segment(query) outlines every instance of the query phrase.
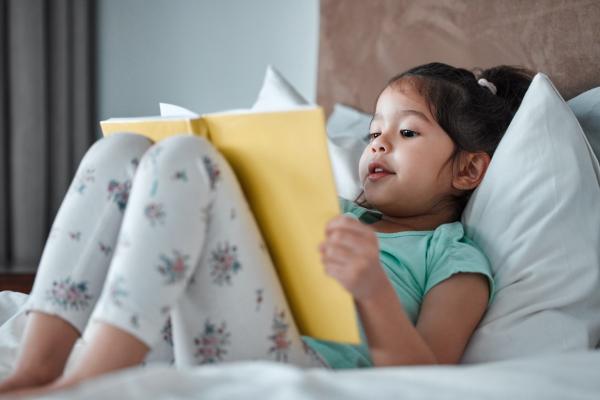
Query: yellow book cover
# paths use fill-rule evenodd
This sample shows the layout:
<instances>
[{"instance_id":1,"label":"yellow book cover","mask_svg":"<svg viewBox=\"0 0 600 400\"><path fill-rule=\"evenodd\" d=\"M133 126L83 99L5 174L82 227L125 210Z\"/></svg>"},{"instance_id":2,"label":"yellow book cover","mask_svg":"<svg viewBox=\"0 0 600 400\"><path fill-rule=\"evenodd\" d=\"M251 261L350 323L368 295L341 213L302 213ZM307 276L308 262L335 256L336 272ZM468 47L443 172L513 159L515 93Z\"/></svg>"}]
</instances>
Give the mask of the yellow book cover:
<instances>
[{"instance_id":1,"label":"yellow book cover","mask_svg":"<svg viewBox=\"0 0 600 400\"><path fill-rule=\"evenodd\" d=\"M339 204L328 152L323 111L320 107L302 107L294 110L271 112L235 112L207 114L200 116L158 117L111 119L101 122L103 135L119 132L136 132L157 141L176 134L192 134L206 137L223 154L234 170L263 235L296 322L301 333L319 339L358 344L360 340L357 315L351 295L336 281L325 273L317 245L324 240L324 232L327 221L340 213Z\"/></svg>"}]
</instances>

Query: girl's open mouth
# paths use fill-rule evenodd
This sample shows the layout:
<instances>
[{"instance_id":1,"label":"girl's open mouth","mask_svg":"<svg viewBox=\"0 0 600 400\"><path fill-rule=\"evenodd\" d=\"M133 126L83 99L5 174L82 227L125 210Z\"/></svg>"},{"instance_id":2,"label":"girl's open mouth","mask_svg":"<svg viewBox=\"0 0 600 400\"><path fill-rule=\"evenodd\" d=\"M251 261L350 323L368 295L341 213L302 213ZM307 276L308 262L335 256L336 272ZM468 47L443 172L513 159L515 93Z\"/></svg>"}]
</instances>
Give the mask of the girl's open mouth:
<instances>
[{"instance_id":1,"label":"girl's open mouth","mask_svg":"<svg viewBox=\"0 0 600 400\"><path fill-rule=\"evenodd\" d=\"M394 174L386 165L380 162L371 162L368 166L368 179L371 181L376 181L390 175Z\"/></svg>"},{"instance_id":2,"label":"girl's open mouth","mask_svg":"<svg viewBox=\"0 0 600 400\"><path fill-rule=\"evenodd\" d=\"M373 172L368 175L368 179L371 181L378 181L378 180L390 175L393 175L393 173L387 172Z\"/></svg>"}]
</instances>

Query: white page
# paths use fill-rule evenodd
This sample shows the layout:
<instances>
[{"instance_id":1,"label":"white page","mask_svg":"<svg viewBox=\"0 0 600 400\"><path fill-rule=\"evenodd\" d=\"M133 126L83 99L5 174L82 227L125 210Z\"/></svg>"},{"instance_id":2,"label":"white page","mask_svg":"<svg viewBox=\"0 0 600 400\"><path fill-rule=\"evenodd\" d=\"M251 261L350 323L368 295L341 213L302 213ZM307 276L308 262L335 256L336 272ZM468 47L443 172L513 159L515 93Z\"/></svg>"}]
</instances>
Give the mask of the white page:
<instances>
[{"instance_id":1,"label":"white page","mask_svg":"<svg viewBox=\"0 0 600 400\"><path fill-rule=\"evenodd\" d=\"M215 115L240 114L263 113L293 111L312 109L317 107L314 105L298 105L276 110L264 110L242 109L235 109L212 112L208 114ZM197 118L201 116L183 107L167 103L160 103L160 115L164 117L174 117Z\"/></svg>"},{"instance_id":2,"label":"white page","mask_svg":"<svg viewBox=\"0 0 600 400\"><path fill-rule=\"evenodd\" d=\"M315 105L299 105L297 106L288 107L284 109L272 110L264 110L242 109L237 109L221 111L209 113L209 115L216 115L239 114L254 114L267 113L288 112L299 111L313 109L319 107Z\"/></svg>"},{"instance_id":3,"label":"white page","mask_svg":"<svg viewBox=\"0 0 600 400\"><path fill-rule=\"evenodd\" d=\"M170 120L175 121L183 119L181 116L142 116L140 117L113 117L101 122L114 123L136 122L153 121L161 121ZM185 117L185 119L189 119L189 117Z\"/></svg>"},{"instance_id":4,"label":"white page","mask_svg":"<svg viewBox=\"0 0 600 400\"><path fill-rule=\"evenodd\" d=\"M183 107L177 105L166 103L159 103L160 111L160 116L171 117L181 117L194 118L198 118L200 115L193 112Z\"/></svg>"}]
</instances>

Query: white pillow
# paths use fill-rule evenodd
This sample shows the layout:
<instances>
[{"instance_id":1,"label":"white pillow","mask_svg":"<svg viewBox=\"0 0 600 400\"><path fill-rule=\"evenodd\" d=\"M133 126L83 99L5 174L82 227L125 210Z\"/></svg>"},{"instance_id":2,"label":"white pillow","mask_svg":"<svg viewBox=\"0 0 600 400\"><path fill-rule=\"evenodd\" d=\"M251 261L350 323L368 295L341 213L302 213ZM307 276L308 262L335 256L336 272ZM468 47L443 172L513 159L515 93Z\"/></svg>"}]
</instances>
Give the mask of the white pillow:
<instances>
[{"instance_id":1,"label":"white pillow","mask_svg":"<svg viewBox=\"0 0 600 400\"><path fill-rule=\"evenodd\" d=\"M338 195L349 200L354 200L360 192L361 186L358 174L358 161L365 147L368 143L368 133L371 116L339 103L334 105L334 109L328 120L327 125L329 152L334 173Z\"/></svg>"},{"instance_id":2,"label":"white pillow","mask_svg":"<svg viewBox=\"0 0 600 400\"><path fill-rule=\"evenodd\" d=\"M268 64L262 87L256 100L252 108L253 111L278 111L293 108L299 105L308 105L309 103L282 75L274 66Z\"/></svg>"},{"instance_id":3,"label":"white pillow","mask_svg":"<svg viewBox=\"0 0 600 400\"><path fill-rule=\"evenodd\" d=\"M600 159L600 87L596 87L585 92L568 101L568 104L573 111L579 122L593 150L597 159Z\"/></svg>"},{"instance_id":4,"label":"white pillow","mask_svg":"<svg viewBox=\"0 0 600 400\"><path fill-rule=\"evenodd\" d=\"M498 293L467 347L462 361L467 363L506 359L538 354L594 348L600 337L600 178L597 174L597 160L591 154L588 143L572 111L545 75L536 74L519 109L495 152L485 177L473 194L463 214L462 220L467 234L481 247L490 260Z\"/></svg>"}]
</instances>

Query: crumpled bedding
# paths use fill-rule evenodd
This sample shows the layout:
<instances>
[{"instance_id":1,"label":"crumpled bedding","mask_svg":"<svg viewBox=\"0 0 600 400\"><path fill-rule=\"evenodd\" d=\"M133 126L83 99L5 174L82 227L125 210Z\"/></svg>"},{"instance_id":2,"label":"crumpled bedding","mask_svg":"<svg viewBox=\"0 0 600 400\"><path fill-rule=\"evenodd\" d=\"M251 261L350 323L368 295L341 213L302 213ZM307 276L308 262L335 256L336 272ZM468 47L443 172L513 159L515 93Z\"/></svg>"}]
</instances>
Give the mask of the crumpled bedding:
<instances>
[{"instance_id":1,"label":"crumpled bedding","mask_svg":"<svg viewBox=\"0 0 600 400\"><path fill-rule=\"evenodd\" d=\"M168 365L156 364L129 369L104 376L72 389L43 397L49 399L195 399L280 399L293 400L322 398L329 399L483 399L600 399L600 351L595 350L532 357L474 365L442 366L415 366L337 371L318 369L303 370L293 366L272 362L239 362L191 368L180 370ZM24 316L19 310L28 296L12 292L0 292L0 379L7 375L16 356L16 351L24 323Z\"/></svg>"}]
</instances>

